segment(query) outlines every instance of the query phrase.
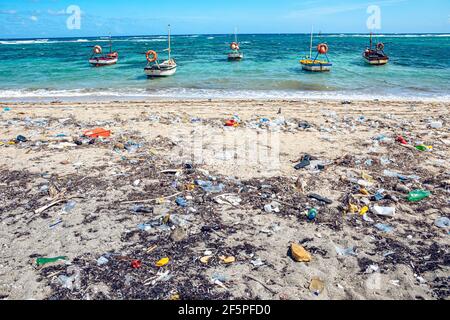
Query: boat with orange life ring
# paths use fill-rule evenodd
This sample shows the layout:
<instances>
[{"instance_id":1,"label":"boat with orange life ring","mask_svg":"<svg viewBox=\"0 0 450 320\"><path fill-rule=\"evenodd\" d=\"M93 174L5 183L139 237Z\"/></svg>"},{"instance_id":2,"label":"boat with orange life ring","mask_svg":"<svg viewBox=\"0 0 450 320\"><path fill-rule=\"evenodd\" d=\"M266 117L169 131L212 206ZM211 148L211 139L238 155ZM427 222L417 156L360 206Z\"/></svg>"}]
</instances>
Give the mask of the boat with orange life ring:
<instances>
[{"instance_id":1,"label":"boat with orange life ring","mask_svg":"<svg viewBox=\"0 0 450 320\"><path fill-rule=\"evenodd\" d=\"M145 74L150 78L157 77L164 77L171 76L175 74L177 70L177 64L175 60L171 58L171 39L170 24L168 27L168 48L164 51L168 51L168 59L160 63L158 61L158 55L155 50L150 50L146 52L147 65L144 69Z\"/></svg>"},{"instance_id":2,"label":"boat with orange life ring","mask_svg":"<svg viewBox=\"0 0 450 320\"><path fill-rule=\"evenodd\" d=\"M317 53L314 59L312 57L313 41L313 30L311 31L310 50L310 55L299 61L303 70L313 72L324 72L331 71L332 65L333 65L328 58L327 54L329 50L329 46L324 43L320 43L317 47ZM318 59L319 55L325 55L327 61Z\"/></svg>"},{"instance_id":3,"label":"boat with orange life ring","mask_svg":"<svg viewBox=\"0 0 450 320\"><path fill-rule=\"evenodd\" d=\"M102 55L103 52L103 48L99 45L94 46L91 57L90 56L89 62L92 66L96 67L107 66L113 65L117 63L119 58L119 55L117 51L112 51L112 41L110 36L110 51L106 55Z\"/></svg>"},{"instance_id":4,"label":"boat with orange life ring","mask_svg":"<svg viewBox=\"0 0 450 320\"><path fill-rule=\"evenodd\" d=\"M368 64L374 66L379 66L386 65L389 61L389 56L385 54L384 50L385 46L382 42L377 43L374 47L372 38L373 36L371 32L370 37L370 45L363 53L363 57Z\"/></svg>"},{"instance_id":5,"label":"boat with orange life ring","mask_svg":"<svg viewBox=\"0 0 450 320\"><path fill-rule=\"evenodd\" d=\"M231 48L232 52L228 53L228 60L231 61L239 61L243 59L244 58L244 54L240 51L240 47L237 36L237 28L235 28L235 41L230 44L230 50Z\"/></svg>"}]
</instances>

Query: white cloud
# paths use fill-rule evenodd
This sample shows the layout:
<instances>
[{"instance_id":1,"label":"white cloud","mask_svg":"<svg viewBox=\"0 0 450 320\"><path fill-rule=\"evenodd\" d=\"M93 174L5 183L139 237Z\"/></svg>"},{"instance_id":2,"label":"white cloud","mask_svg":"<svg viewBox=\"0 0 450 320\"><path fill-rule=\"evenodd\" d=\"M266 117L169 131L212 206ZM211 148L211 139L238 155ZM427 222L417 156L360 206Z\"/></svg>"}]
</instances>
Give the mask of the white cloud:
<instances>
[{"instance_id":1,"label":"white cloud","mask_svg":"<svg viewBox=\"0 0 450 320\"><path fill-rule=\"evenodd\" d=\"M34 16L31 16L30 19L35 22L37 22L38 21L38 17Z\"/></svg>"},{"instance_id":2,"label":"white cloud","mask_svg":"<svg viewBox=\"0 0 450 320\"><path fill-rule=\"evenodd\" d=\"M47 12L49 15L56 16L62 16L67 15L66 11L64 9L55 11L55 10L48 9Z\"/></svg>"},{"instance_id":3,"label":"white cloud","mask_svg":"<svg viewBox=\"0 0 450 320\"><path fill-rule=\"evenodd\" d=\"M0 14L5 14L12 15L17 14L17 11L15 10L0 10Z\"/></svg>"},{"instance_id":4,"label":"white cloud","mask_svg":"<svg viewBox=\"0 0 450 320\"><path fill-rule=\"evenodd\" d=\"M315 16L335 14L354 11L357 10L366 9L366 8L373 3L362 3L360 4L343 5L329 6L330 5L324 6L312 7L301 10L294 11L289 14L286 18L296 18L308 16ZM375 4L381 6L386 6L393 5L404 2L409 0L386 0L384 1L376 1L372 4Z\"/></svg>"}]
</instances>

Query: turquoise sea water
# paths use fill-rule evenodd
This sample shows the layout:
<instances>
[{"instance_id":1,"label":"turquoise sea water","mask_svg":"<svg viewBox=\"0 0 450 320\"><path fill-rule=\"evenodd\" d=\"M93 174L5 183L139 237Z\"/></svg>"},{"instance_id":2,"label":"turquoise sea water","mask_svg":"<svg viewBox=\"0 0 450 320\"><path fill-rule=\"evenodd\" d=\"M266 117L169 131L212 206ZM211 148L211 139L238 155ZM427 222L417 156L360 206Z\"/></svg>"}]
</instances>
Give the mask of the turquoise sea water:
<instances>
[{"instance_id":1,"label":"turquoise sea water","mask_svg":"<svg viewBox=\"0 0 450 320\"><path fill-rule=\"evenodd\" d=\"M241 48L246 58L240 62L227 62L227 55L233 35L208 35L176 36L172 37L173 55L178 64L178 72L174 77L151 80L145 77L143 70L146 64L144 52L152 48L165 57L163 51L167 46L167 36L145 36L113 38L114 49L120 53L119 64L110 67L94 68L87 63L93 46L97 44L108 46L108 38L60 39L0 40L0 99L6 100L10 99L65 98L79 99L105 97L121 99L148 98L309 98L313 97L335 99L353 98L370 99L423 99L450 100L450 61L448 54L450 47L450 34L418 35L381 35L377 37L387 45L385 51L392 58L389 66L373 67L366 65L362 58L362 53L370 41L368 35L358 34L332 34L316 36L313 43L326 42L330 48L329 57L334 65L330 73L311 74L302 70L298 60L309 53L309 34L280 34L276 35L240 35Z\"/></svg>"}]
</instances>

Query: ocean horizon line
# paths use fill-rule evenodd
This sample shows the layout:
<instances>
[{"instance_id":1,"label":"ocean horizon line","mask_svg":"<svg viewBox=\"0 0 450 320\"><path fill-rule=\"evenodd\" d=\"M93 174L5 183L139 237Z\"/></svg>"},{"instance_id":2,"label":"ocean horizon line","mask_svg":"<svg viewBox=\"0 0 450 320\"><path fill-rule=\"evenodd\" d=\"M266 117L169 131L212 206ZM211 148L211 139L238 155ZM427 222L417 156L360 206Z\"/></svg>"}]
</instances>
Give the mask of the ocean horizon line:
<instances>
[{"instance_id":1,"label":"ocean horizon line","mask_svg":"<svg viewBox=\"0 0 450 320\"><path fill-rule=\"evenodd\" d=\"M448 35L450 38L450 32L410 32L406 33L400 32L333 32L313 32L317 35L324 35L328 36L333 35L369 35L372 33L377 36L392 36L411 35L430 36L439 35L437 36ZM76 39L85 38L90 39L103 38L105 37L109 39L110 35L95 35L97 36L77 35L79 36L63 37L50 37L46 36L40 37L20 37L16 38L0 37L0 40L6 41L23 40L48 40L71 39ZM234 34L230 32L231 33L178 33L171 34L175 37L182 36L228 36ZM310 32L296 32L292 33L288 32L279 33L273 32L275 33L239 33L240 36L259 35L263 36L266 35L310 35ZM134 35L111 35L111 38L147 37L166 37L167 34L138 34Z\"/></svg>"}]
</instances>

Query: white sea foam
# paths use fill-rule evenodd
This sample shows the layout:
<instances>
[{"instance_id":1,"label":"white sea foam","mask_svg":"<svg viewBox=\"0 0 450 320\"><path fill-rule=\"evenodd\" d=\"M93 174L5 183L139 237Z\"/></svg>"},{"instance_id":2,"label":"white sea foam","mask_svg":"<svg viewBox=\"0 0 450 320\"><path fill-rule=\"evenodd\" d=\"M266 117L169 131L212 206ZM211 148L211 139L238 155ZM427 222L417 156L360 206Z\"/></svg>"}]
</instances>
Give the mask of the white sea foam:
<instances>
[{"instance_id":1,"label":"white sea foam","mask_svg":"<svg viewBox=\"0 0 450 320\"><path fill-rule=\"evenodd\" d=\"M409 38L428 37L450 37L450 34L376 34L375 37L399 38ZM320 37L325 37L323 38L329 37L333 38L337 37L342 38L369 38L371 34L321 34Z\"/></svg>"},{"instance_id":2,"label":"white sea foam","mask_svg":"<svg viewBox=\"0 0 450 320\"><path fill-rule=\"evenodd\" d=\"M225 99L229 100L242 99L311 99L318 100L362 100L367 101L377 99L381 101L411 101L450 102L450 95L431 95L427 96L421 95L401 95L387 94L383 95L341 92L332 91L328 92L319 92L267 90L232 90L179 88L159 89L149 91L143 88L124 88L115 90L111 89L99 90L93 89L51 90L44 89L34 90L0 90L0 99L6 100L19 101L27 100L28 101L63 99L76 100L93 100L97 99L104 100L109 98L113 99L128 100L151 99Z\"/></svg>"}]
</instances>

